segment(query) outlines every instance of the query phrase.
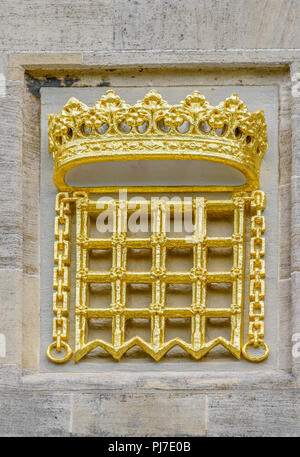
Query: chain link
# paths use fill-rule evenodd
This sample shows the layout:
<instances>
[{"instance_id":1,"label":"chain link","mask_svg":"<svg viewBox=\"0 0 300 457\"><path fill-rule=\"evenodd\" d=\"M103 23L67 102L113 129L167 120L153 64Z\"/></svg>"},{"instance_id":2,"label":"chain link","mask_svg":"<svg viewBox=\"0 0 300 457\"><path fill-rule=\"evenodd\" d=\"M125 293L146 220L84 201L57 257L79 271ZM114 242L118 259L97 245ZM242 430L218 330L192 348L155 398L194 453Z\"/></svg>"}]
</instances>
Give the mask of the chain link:
<instances>
[{"instance_id":1,"label":"chain link","mask_svg":"<svg viewBox=\"0 0 300 457\"><path fill-rule=\"evenodd\" d=\"M265 307L264 303L265 295L265 262L263 258L265 254L265 240L262 235L265 231L265 219L262 213L265 207L265 193L262 191L253 191L250 205L251 207L251 230L250 253L250 275L249 306L249 313L248 342L244 345L242 350L244 357L250 361L257 362L263 361L268 357L269 351L268 345L263 341L264 335L264 325ZM251 356L248 351L250 345L257 349L260 345L263 349L263 354L259 356Z\"/></svg>"},{"instance_id":2,"label":"chain link","mask_svg":"<svg viewBox=\"0 0 300 457\"><path fill-rule=\"evenodd\" d=\"M55 229L54 229L56 241L54 243L54 260L55 266L53 272L53 288L55 292L53 294L53 312L55 316L53 319L53 331L52 336L54 341L49 346L47 350L47 355L50 360L57 363L63 363L69 360L72 356L72 350L68 343L68 324L69 302L70 278L69 266L70 264L70 205L73 200L68 193L57 193L55 210L57 215L55 218ZM52 354L54 348L59 354L63 349L65 353L62 357L56 357Z\"/></svg>"}]
</instances>

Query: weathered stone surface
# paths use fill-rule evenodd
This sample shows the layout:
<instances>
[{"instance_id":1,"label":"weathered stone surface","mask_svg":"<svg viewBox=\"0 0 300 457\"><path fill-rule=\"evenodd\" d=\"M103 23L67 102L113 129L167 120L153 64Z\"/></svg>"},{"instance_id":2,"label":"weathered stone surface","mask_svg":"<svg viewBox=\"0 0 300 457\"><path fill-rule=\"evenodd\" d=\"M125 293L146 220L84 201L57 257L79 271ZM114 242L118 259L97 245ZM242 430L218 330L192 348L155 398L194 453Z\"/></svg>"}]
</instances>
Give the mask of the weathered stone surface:
<instances>
[{"instance_id":1,"label":"weathered stone surface","mask_svg":"<svg viewBox=\"0 0 300 457\"><path fill-rule=\"evenodd\" d=\"M291 143L292 137L291 110L291 86L290 82L286 83L280 84L279 89L279 100L280 98L279 107L279 165L280 185L283 185L289 183L291 178L292 156L292 150Z\"/></svg>"},{"instance_id":2,"label":"weathered stone surface","mask_svg":"<svg viewBox=\"0 0 300 457\"><path fill-rule=\"evenodd\" d=\"M278 341L277 346L279 347L278 356L278 368L281 370L289 370L292 365L292 318L291 295L291 278L279 280L279 320L280 324L279 326ZM273 312L270 309L269 312Z\"/></svg>"},{"instance_id":3,"label":"weathered stone surface","mask_svg":"<svg viewBox=\"0 0 300 457\"><path fill-rule=\"evenodd\" d=\"M37 247L39 244L39 183L40 141L39 142L40 134L40 110L36 98L27 91L24 95L24 104L23 113L24 117L23 132L23 203L23 266L24 272L28 275L37 275L39 272L39 251Z\"/></svg>"},{"instance_id":4,"label":"weathered stone surface","mask_svg":"<svg viewBox=\"0 0 300 457\"><path fill-rule=\"evenodd\" d=\"M22 267L22 148L22 86L19 82L11 83L7 81L6 88L6 94L0 100L0 161L1 165L0 172L0 183L1 187L0 200L1 215L0 222L0 268Z\"/></svg>"},{"instance_id":5,"label":"weathered stone surface","mask_svg":"<svg viewBox=\"0 0 300 457\"><path fill-rule=\"evenodd\" d=\"M107 49L113 47L113 3L109 0L101 0L83 1L79 0L58 2L54 1L34 0L29 1L19 0L15 1L3 0L1 4L1 14L0 21L1 39L0 50L33 51L55 51L59 50L70 51L75 51L79 49Z\"/></svg>"},{"instance_id":6,"label":"weathered stone surface","mask_svg":"<svg viewBox=\"0 0 300 457\"><path fill-rule=\"evenodd\" d=\"M51 70L55 69L56 70L62 69L66 70L72 68L80 66L82 63L82 53L57 53L29 52L17 53L8 54L7 63L7 78L13 81L18 80L24 83L24 69L28 70L39 69L47 67L47 69Z\"/></svg>"},{"instance_id":7,"label":"weathered stone surface","mask_svg":"<svg viewBox=\"0 0 300 457\"><path fill-rule=\"evenodd\" d=\"M300 132L299 128L300 116L300 59L297 59L292 63L291 68L291 91L292 95L291 100L291 111L292 141L292 176L300 176ZM298 197L295 195L295 199Z\"/></svg>"},{"instance_id":8,"label":"weathered stone surface","mask_svg":"<svg viewBox=\"0 0 300 457\"><path fill-rule=\"evenodd\" d=\"M18 387L22 374L22 368L20 362L19 364L13 363L12 364L8 363L0 363L0 397L2 391L6 392L6 389L14 387ZM6 336L5 338L5 343L6 341Z\"/></svg>"},{"instance_id":9,"label":"weathered stone surface","mask_svg":"<svg viewBox=\"0 0 300 457\"><path fill-rule=\"evenodd\" d=\"M146 0L118 0L114 2L108 0L94 1L66 1L59 3L53 1L33 0L29 2L23 0L13 1L4 0L2 4L2 13L0 21L0 30L2 31L1 50L36 51L79 50L114 49L215 49L240 48L294 48L299 46L299 29L298 25L300 8L298 0L268 0L262 4L260 0L235 0L198 2L193 0L183 2L171 0L164 1L156 0L151 2L151 8Z\"/></svg>"},{"instance_id":10,"label":"weathered stone surface","mask_svg":"<svg viewBox=\"0 0 300 457\"><path fill-rule=\"evenodd\" d=\"M70 396L66 394L50 394L38 392L7 391L0 393L0 436L68 436L69 432L71 412L71 407Z\"/></svg>"},{"instance_id":11,"label":"weathered stone surface","mask_svg":"<svg viewBox=\"0 0 300 457\"><path fill-rule=\"evenodd\" d=\"M5 349L1 354L5 356L0 357L0 366L2 365L21 364L22 344L22 275L20 271L6 270L0 270L0 294L1 300L0 304L1 308L0 331L5 341Z\"/></svg>"},{"instance_id":12,"label":"weathered stone surface","mask_svg":"<svg viewBox=\"0 0 300 457\"><path fill-rule=\"evenodd\" d=\"M73 401L72 428L72 434L82 436L202 436L206 434L206 396L199 394L170 394L166 392L162 394L147 394L143 395L129 394L119 395L109 394L74 394Z\"/></svg>"},{"instance_id":13,"label":"weathered stone surface","mask_svg":"<svg viewBox=\"0 0 300 457\"><path fill-rule=\"evenodd\" d=\"M296 0L213 0L203 1L155 0L150 4L145 0L80 0L56 2L52 0L2 0L1 5L0 30L0 73L6 75L5 94L0 84L0 309L0 436L136 435L179 436L189 435L230 436L300 436L299 406L300 358L292 355L292 336L300 333L299 297L300 293L300 211L299 207L300 147L300 98L297 91L300 72L300 33L299 22L300 2ZM278 347L277 359L269 359L270 365L250 366L245 362L238 362L227 372L217 370L210 364L210 370L195 368L192 372L176 371L176 366L161 371L136 369L108 370L97 373L39 373L39 170L40 158L38 101L28 92L24 83L24 68L30 71L53 72L64 69L83 72L77 85L106 85L129 87L180 86L184 80L187 85L275 85L279 88L280 218L280 269L273 265L271 280L279 284L267 304L266 338L271 340L271 358ZM277 236L274 219L278 206L275 202L267 206L267 244L271 232ZM269 263L277 256L268 244ZM278 314L273 314L277 294L279 298ZM237 363L244 366L241 375L236 369ZM89 73L89 66L103 73ZM270 174L276 165L273 161L268 169ZM119 70L126 67L128 71L125 77ZM51 284L48 290L51 303Z\"/></svg>"},{"instance_id":14,"label":"weathered stone surface","mask_svg":"<svg viewBox=\"0 0 300 457\"><path fill-rule=\"evenodd\" d=\"M291 277L291 299L292 317L291 334L291 338L293 338L293 335L300 335L300 309L299 305L300 289L300 271L293 271ZM298 385L300 385L300 356L298 355L292 358L292 369L297 381Z\"/></svg>"},{"instance_id":15,"label":"weathered stone surface","mask_svg":"<svg viewBox=\"0 0 300 457\"><path fill-rule=\"evenodd\" d=\"M282 279L290 277L291 261L291 239L290 232L291 216L290 212L291 206L291 184L286 184L279 187L279 216L280 228L279 232L280 240L279 247L280 245L280 278Z\"/></svg>"},{"instance_id":16,"label":"weathered stone surface","mask_svg":"<svg viewBox=\"0 0 300 457\"><path fill-rule=\"evenodd\" d=\"M300 49L276 49L272 50L262 49L247 49L233 48L229 50L217 49L177 50L176 49L162 50L153 49L147 50L129 50L83 51L83 64L98 66L101 61L101 68L111 69L122 68L139 68L140 72L144 67L157 68L171 67L180 68L198 68L200 72L203 67L223 69L227 67L236 68L236 66L241 67L263 66L272 68L288 66L294 61L300 58Z\"/></svg>"},{"instance_id":17,"label":"weathered stone surface","mask_svg":"<svg viewBox=\"0 0 300 457\"><path fill-rule=\"evenodd\" d=\"M6 75L7 68L7 64L8 58L7 53L3 52L0 52L0 73L2 73L5 77ZM3 96L3 93L2 94Z\"/></svg>"},{"instance_id":18,"label":"weathered stone surface","mask_svg":"<svg viewBox=\"0 0 300 457\"><path fill-rule=\"evenodd\" d=\"M38 371L39 368L40 354L39 348L40 344L40 297L36 292L39 288L40 284L39 277L26 275L24 277L22 321L23 321L22 358L22 365L24 370L34 370Z\"/></svg>"},{"instance_id":19,"label":"weathered stone surface","mask_svg":"<svg viewBox=\"0 0 300 457\"><path fill-rule=\"evenodd\" d=\"M299 302L300 280L300 254L299 250L300 234L300 228L299 224L300 216L299 198L300 192L300 136L299 132L300 110L300 60L296 60L291 66L292 97L291 101L292 105L291 109L292 117L291 121L292 125L292 163L291 212L291 243L292 247L291 254L291 294L292 316L292 335L300 334L300 319ZM293 358L292 369L296 381L300 386L300 358Z\"/></svg>"},{"instance_id":20,"label":"weathered stone surface","mask_svg":"<svg viewBox=\"0 0 300 457\"><path fill-rule=\"evenodd\" d=\"M201 38L199 28L198 30L200 18L198 12L197 2L190 0L185 1L184 3L170 0L165 1L155 0L151 3L151 8L146 1L117 0L115 4L115 48L120 49L170 49L172 43L178 49L190 49L201 48ZM209 12L204 8L203 14L207 14Z\"/></svg>"},{"instance_id":21,"label":"weathered stone surface","mask_svg":"<svg viewBox=\"0 0 300 457\"><path fill-rule=\"evenodd\" d=\"M300 217L300 208L298 202L299 197L300 193L300 176L293 176L291 183L291 242L292 246L299 246L300 242L300 223L299 225ZM291 271L300 271L300 249L291 249Z\"/></svg>"},{"instance_id":22,"label":"weathered stone surface","mask_svg":"<svg viewBox=\"0 0 300 457\"><path fill-rule=\"evenodd\" d=\"M41 373L27 374L19 381L24 389L56 392L63 391L67 388L69 392L95 392L118 393L135 392L139 393L160 392L178 393L179 391L191 394L197 392L203 393L231 390L233 385L236 391L259 389L262 385L266 388L272 389L275 385L285 388L293 385L294 380L293 376L289 371L277 370L265 370L261 372L248 370L241 375L235 371L235 367L229 372L214 370L212 364L209 370L187 371L183 374L178 369L161 372L131 370L126 369L113 372L101 371L101 376L97 373L86 372L78 373L72 373L72 383L69 373Z\"/></svg>"},{"instance_id":23,"label":"weathered stone surface","mask_svg":"<svg viewBox=\"0 0 300 457\"><path fill-rule=\"evenodd\" d=\"M205 2L190 0L183 2L169 0L163 2L159 0L152 1L150 9L148 2L142 1L118 0L115 4L116 23L115 24L116 48L127 49L197 49L206 49L247 48L291 48L299 46L299 29L296 24L300 14L299 2L282 0L262 2L258 0L250 2L246 0L231 1L233 0L220 1L212 0Z\"/></svg>"},{"instance_id":24,"label":"weathered stone surface","mask_svg":"<svg viewBox=\"0 0 300 457\"><path fill-rule=\"evenodd\" d=\"M283 390L279 391L274 389L270 391L262 390L254 390L250 392L217 394L208 398L208 417L207 432L208 436L281 436L300 436L300 411L299 402L300 398L299 391L287 390Z\"/></svg>"},{"instance_id":25,"label":"weathered stone surface","mask_svg":"<svg viewBox=\"0 0 300 457\"><path fill-rule=\"evenodd\" d=\"M262 387L258 389L237 391L231 389L223 392L195 393L136 393L98 392L90 393L84 392L62 393L31 392L23 390L0 392L0 436L162 436L300 436L300 427L299 390L291 389L266 389Z\"/></svg>"}]
</instances>

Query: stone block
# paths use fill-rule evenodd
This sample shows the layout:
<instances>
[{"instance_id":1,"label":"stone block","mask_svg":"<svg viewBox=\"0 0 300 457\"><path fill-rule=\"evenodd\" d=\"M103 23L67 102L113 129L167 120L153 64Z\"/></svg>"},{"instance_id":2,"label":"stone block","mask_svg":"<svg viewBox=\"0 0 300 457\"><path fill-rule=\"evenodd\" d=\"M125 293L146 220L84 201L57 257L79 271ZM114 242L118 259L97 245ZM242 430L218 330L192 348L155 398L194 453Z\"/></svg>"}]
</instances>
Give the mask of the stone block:
<instances>
[{"instance_id":1,"label":"stone block","mask_svg":"<svg viewBox=\"0 0 300 457\"><path fill-rule=\"evenodd\" d=\"M280 278L282 279L290 277L291 259L291 238L290 234L291 216L290 212L291 210L291 188L290 184L288 184L279 186L279 222L280 226L279 233L280 259ZM269 227L272 226L268 223Z\"/></svg>"},{"instance_id":2,"label":"stone block","mask_svg":"<svg viewBox=\"0 0 300 457\"><path fill-rule=\"evenodd\" d=\"M115 5L115 47L121 49L232 49L237 47L241 49L270 48L294 48L298 46L300 35L297 19L300 13L300 4L295 0L287 2L283 0L270 0L265 2L263 8L260 0L240 0L236 1L230 0L222 1L214 0L197 2L190 0L184 2L169 0L163 2L156 0L151 3L151 9L145 0L132 1L128 0L116 0Z\"/></svg>"},{"instance_id":3,"label":"stone block","mask_svg":"<svg viewBox=\"0 0 300 457\"><path fill-rule=\"evenodd\" d=\"M68 436L70 424L71 410L70 396L66 394L38 392L14 391L7 391L0 394L0 434L2 437L9 436Z\"/></svg>"},{"instance_id":4,"label":"stone block","mask_svg":"<svg viewBox=\"0 0 300 457\"><path fill-rule=\"evenodd\" d=\"M159 394L152 393L146 394L118 394L114 393L106 394L95 393L91 394L74 394L72 418L72 434L78 436L161 436L202 436L206 434L206 396L199 394L166 393Z\"/></svg>"},{"instance_id":5,"label":"stone block","mask_svg":"<svg viewBox=\"0 0 300 457\"><path fill-rule=\"evenodd\" d=\"M28 2L21 0L14 1L4 0L1 4L0 28L2 35L0 50L19 51L23 52L52 51L72 52L84 49L113 49L113 23L114 19L113 10L113 3L109 0L96 0L86 1L76 0L57 3L56 1L32 0Z\"/></svg>"},{"instance_id":6,"label":"stone block","mask_svg":"<svg viewBox=\"0 0 300 457\"><path fill-rule=\"evenodd\" d=\"M223 394L209 395L208 402L208 436L216 436L220 437L233 436L239 437L254 436L260 436L264 437L271 436L299 436L300 432L300 411L299 402L300 398L299 391L295 390L266 390L262 388L261 390L225 393Z\"/></svg>"},{"instance_id":7,"label":"stone block","mask_svg":"<svg viewBox=\"0 0 300 457\"><path fill-rule=\"evenodd\" d=\"M0 294L1 300L0 305L1 309L0 332L2 336L2 356L0 356L0 365L21 364L22 344L22 274L20 271L8 270L0 270Z\"/></svg>"}]
</instances>

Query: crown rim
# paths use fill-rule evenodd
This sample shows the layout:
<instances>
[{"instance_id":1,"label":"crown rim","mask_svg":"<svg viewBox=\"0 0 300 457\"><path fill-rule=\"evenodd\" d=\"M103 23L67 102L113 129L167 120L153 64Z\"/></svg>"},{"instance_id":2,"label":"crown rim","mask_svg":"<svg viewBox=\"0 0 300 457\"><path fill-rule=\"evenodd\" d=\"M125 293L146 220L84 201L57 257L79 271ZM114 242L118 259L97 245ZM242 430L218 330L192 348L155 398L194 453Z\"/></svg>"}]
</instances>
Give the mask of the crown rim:
<instances>
[{"instance_id":1,"label":"crown rim","mask_svg":"<svg viewBox=\"0 0 300 457\"><path fill-rule=\"evenodd\" d=\"M165 159L186 160L190 159L223 163L241 171L247 179L243 186L222 186L220 190L252 190L259 187L260 164L267 147L266 126L263 111L257 111L251 114L236 94L233 95L214 107L208 103L203 95L196 91L186 97L184 101L172 106L167 103L158 92L152 90L133 106L126 104L114 91L108 90L92 109L72 96L58 115L49 114L49 149L54 161L54 182L59 190L69 190L74 188L65 182L66 172L79 165L90 162ZM124 121L132 128L127 132L119 130L119 125ZM200 122L207 122L210 130L206 133L200 131ZM178 127L182 126L184 122L189 122L188 130L184 132L178 131ZM139 132L138 127L142 125L148 120L148 126L144 132ZM105 132L96 132L96 128L102 127L105 123L109 124ZM161 130L158 124L162 119L168 131ZM90 192L101 189L87 187ZM82 128L83 123L88 129L86 134ZM190 187L202 189L203 185ZM58 141L58 134L64 139ZM219 136L218 129L224 132Z\"/></svg>"}]
</instances>

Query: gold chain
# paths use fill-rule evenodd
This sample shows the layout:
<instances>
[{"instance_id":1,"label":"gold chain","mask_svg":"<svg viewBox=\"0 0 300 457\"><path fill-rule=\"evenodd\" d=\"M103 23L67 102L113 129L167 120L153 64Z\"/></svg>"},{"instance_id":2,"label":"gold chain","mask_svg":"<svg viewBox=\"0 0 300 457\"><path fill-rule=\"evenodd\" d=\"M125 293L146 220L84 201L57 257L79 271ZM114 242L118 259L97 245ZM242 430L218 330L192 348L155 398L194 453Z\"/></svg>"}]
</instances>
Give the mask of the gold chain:
<instances>
[{"instance_id":1,"label":"gold chain","mask_svg":"<svg viewBox=\"0 0 300 457\"><path fill-rule=\"evenodd\" d=\"M245 358L253 362L259 362L265 360L269 354L269 347L263 340L264 336L265 296L265 262L263 258L265 255L265 240L262 235L265 231L265 219L262 213L265 208L265 193L259 190L253 192L251 198L251 230L250 253L250 269L249 316L248 341L243 347L242 351ZM261 356L253 356L248 353L249 345L255 348L262 347L264 351Z\"/></svg>"},{"instance_id":2,"label":"gold chain","mask_svg":"<svg viewBox=\"0 0 300 457\"><path fill-rule=\"evenodd\" d=\"M69 270L70 260L70 204L73 200L68 193L57 193L55 210L57 215L55 218L55 236L56 240L54 243L54 259L55 265L53 273L53 288L55 292L53 294L53 312L55 316L53 319L53 331L52 335L54 341L48 346L47 355L51 361L58 363L63 363L69 360L72 356L73 351L68 343L68 324L69 302L70 278ZM53 349L60 353L63 349L65 353L62 357L55 357L53 354Z\"/></svg>"}]
</instances>

